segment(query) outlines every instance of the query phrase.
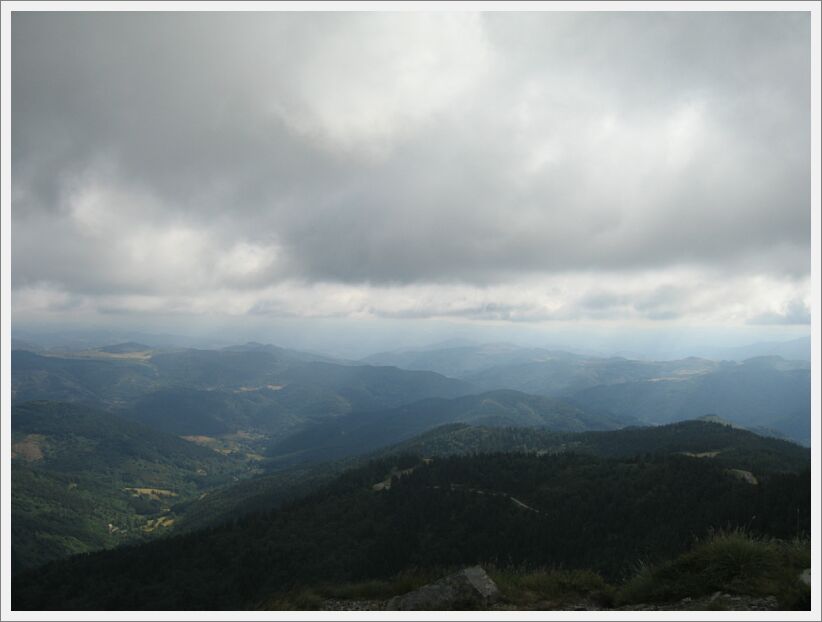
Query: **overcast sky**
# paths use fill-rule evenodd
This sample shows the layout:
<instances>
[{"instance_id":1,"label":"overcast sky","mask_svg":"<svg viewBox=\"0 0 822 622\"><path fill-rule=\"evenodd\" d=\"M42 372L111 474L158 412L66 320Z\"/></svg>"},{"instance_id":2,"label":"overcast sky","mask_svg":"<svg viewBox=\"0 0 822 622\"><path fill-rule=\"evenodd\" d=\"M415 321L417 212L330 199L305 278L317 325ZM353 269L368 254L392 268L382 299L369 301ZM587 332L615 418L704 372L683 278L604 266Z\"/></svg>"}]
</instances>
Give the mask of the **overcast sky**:
<instances>
[{"instance_id":1,"label":"overcast sky","mask_svg":"<svg viewBox=\"0 0 822 622\"><path fill-rule=\"evenodd\" d=\"M298 318L563 324L597 322L628 325L805 327L810 320L810 20L802 13L586 13L382 14L371 13L105 14L14 14L12 21L12 301L14 322L111 318L137 326L153 317L260 319Z\"/></svg>"}]
</instances>

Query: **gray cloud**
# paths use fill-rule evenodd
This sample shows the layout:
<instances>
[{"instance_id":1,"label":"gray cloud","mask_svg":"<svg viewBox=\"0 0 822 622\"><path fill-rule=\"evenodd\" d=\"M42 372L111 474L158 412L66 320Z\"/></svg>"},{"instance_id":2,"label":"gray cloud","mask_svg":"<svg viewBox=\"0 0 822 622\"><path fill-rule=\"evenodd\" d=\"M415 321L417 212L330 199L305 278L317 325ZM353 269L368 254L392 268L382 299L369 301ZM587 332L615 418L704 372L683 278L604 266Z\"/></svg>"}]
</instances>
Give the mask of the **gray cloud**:
<instances>
[{"instance_id":1,"label":"gray cloud","mask_svg":"<svg viewBox=\"0 0 822 622\"><path fill-rule=\"evenodd\" d=\"M752 318L748 322L749 324L770 325L809 325L811 321L810 307L803 300L795 299L790 301L784 309L780 312L773 311L760 314Z\"/></svg>"},{"instance_id":2,"label":"gray cloud","mask_svg":"<svg viewBox=\"0 0 822 622\"><path fill-rule=\"evenodd\" d=\"M593 272L608 280L653 270L658 294L586 291L587 299L524 315L538 319L620 311L667 319L689 313L693 305L663 273L686 266L727 282L756 275L797 284L783 294L796 299L810 274L810 22L802 13L493 13L478 15L338 14L16 13L12 22L13 287L123 300L100 302L99 309L120 309L135 297L156 298L147 308L221 309L204 291L232 291L248 302L243 312L301 314L294 304L266 291L297 282L306 301L313 287L341 283L369 300L356 309L385 316L520 319L508 300L484 298L483 289L526 279L536 291L556 276ZM444 302L382 309L372 288L406 288L436 286ZM448 286L478 287L471 304L457 305Z\"/></svg>"}]
</instances>

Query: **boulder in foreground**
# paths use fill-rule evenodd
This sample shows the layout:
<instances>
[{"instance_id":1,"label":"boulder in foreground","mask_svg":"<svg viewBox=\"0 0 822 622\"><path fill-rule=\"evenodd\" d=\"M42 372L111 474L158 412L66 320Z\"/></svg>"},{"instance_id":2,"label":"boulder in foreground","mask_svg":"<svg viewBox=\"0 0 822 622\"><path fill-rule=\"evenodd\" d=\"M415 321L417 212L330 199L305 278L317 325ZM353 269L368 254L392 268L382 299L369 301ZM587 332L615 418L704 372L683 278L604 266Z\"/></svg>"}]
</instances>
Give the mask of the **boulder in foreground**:
<instances>
[{"instance_id":1,"label":"boulder in foreground","mask_svg":"<svg viewBox=\"0 0 822 622\"><path fill-rule=\"evenodd\" d=\"M499 590L494 582L481 566L472 566L411 592L395 597L388 601L385 609L392 610L472 610L484 608L497 601L499 597Z\"/></svg>"}]
</instances>

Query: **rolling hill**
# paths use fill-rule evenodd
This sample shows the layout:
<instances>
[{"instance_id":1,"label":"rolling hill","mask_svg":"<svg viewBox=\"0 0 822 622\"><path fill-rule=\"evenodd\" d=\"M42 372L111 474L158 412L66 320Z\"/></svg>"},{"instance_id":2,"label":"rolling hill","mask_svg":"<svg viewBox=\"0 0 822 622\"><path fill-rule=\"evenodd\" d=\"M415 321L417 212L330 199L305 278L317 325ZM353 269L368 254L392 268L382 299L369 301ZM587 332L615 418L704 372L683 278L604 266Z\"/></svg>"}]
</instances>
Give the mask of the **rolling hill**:
<instances>
[{"instance_id":1,"label":"rolling hill","mask_svg":"<svg viewBox=\"0 0 822 622\"><path fill-rule=\"evenodd\" d=\"M12 358L12 396L14 402L45 400L81 403L108 410L163 431L178 435L215 437L243 433L261 442L254 443L256 451L271 439L279 439L319 420L352 412L391 408L422 399L436 397L450 398L474 392L474 387L468 383L431 372L401 370L396 368L332 363L318 356L275 347L252 344L219 350L142 351L139 344L127 343L108 348L61 355L41 355L25 351L14 351Z\"/></svg>"},{"instance_id":2,"label":"rolling hill","mask_svg":"<svg viewBox=\"0 0 822 622\"><path fill-rule=\"evenodd\" d=\"M404 369L433 371L450 377L463 378L491 369L528 363L549 361L557 359L569 361L583 358L572 354L540 348L527 348L505 343L476 344L437 348L417 349L378 353L364 358L361 362L373 365L385 365L394 366Z\"/></svg>"},{"instance_id":3,"label":"rolling hill","mask_svg":"<svg viewBox=\"0 0 822 622\"><path fill-rule=\"evenodd\" d=\"M592 416L569 405L546 397L529 395L515 391L495 391L476 395L470 395L452 399L437 398L424 400L389 410L352 413L348 415L325 421L272 446L269 452L276 462L286 463L335 459L371 451L403 440L444 424L458 422L492 426L542 427L557 431L579 431L595 429L616 429L631 420L604 416Z\"/></svg>"},{"instance_id":4,"label":"rolling hill","mask_svg":"<svg viewBox=\"0 0 822 622\"><path fill-rule=\"evenodd\" d=\"M202 497L174 507L179 519L177 527L186 530L217 524L253 511L269 510L305 495L349 469L364 465L370 460L411 454L426 457L513 452L539 455L569 453L578 453L606 458L624 459L640 455L684 455L696 460L706 460L726 468L750 471L757 477L780 473L798 472L809 466L810 454L808 449L787 441L762 436L749 431L708 421L685 421L661 426L625 428L611 431L567 433L542 428L477 426L464 423L445 424L409 439L371 453L344 458L331 462L309 463L253 478L212 491Z\"/></svg>"},{"instance_id":5,"label":"rolling hill","mask_svg":"<svg viewBox=\"0 0 822 622\"><path fill-rule=\"evenodd\" d=\"M484 390L510 389L565 400L587 412L618 417L633 417L645 423L656 424L695 418L707 414L716 414L744 427L769 429L790 439L808 444L810 431L810 366L806 360L787 360L777 356L761 356L740 361L714 361L695 357L670 361L639 361L619 357L601 358L501 344L489 344L431 350L405 351L375 355L367 359L414 369L437 370L465 380ZM807 344L807 340L798 340L797 345Z\"/></svg>"},{"instance_id":6,"label":"rolling hill","mask_svg":"<svg viewBox=\"0 0 822 622\"><path fill-rule=\"evenodd\" d=\"M67 555L145 539L173 523L170 506L177 501L194 498L202 492L254 473L254 463L224 455L116 416L80 405L49 402L30 402L13 406L12 415L12 539L15 571Z\"/></svg>"},{"instance_id":7,"label":"rolling hill","mask_svg":"<svg viewBox=\"0 0 822 622\"><path fill-rule=\"evenodd\" d=\"M648 423L663 423L692 418L710 413L741 426L771 428L793 440L808 444L810 439L810 370L806 363L785 361L779 357L760 357L740 363L724 363L713 372L678 378L666 378L643 380L591 387L567 396L570 402L587 411L618 416L630 415Z\"/></svg>"}]
</instances>

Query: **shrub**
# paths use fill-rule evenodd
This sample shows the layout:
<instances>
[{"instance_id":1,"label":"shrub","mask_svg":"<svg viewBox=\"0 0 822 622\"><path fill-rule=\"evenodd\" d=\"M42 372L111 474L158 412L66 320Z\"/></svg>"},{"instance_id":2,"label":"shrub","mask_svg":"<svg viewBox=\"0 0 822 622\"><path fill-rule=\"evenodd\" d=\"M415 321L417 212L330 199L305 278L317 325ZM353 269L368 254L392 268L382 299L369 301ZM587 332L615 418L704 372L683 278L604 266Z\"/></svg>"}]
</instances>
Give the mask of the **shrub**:
<instances>
[{"instance_id":1,"label":"shrub","mask_svg":"<svg viewBox=\"0 0 822 622\"><path fill-rule=\"evenodd\" d=\"M613 602L614 590L598 573L587 570L538 569L534 570L516 569L499 569L491 568L488 573L497 584L504 599L510 603L522 606L545 601L553 606L584 600L589 600L606 607Z\"/></svg>"},{"instance_id":2,"label":"shrub","mask_svg":"<svg viewBox=\"0 0 822 622\"><path fill-rule=\"evenodd\" d=\"M810 550L808 541L798 540L789 542L756 538L740 530L714 533L699 543L690 551L673 560L654 567L642 567L638 573L623 585L617 596L618 602L626 603L675 601L682 598L708 595L718 591L759 597L776 596L781 606L787 609L804 608L810 597L809 589L799 581L799 572L810 565Z\"/></svg>"}]
</instances>

